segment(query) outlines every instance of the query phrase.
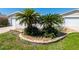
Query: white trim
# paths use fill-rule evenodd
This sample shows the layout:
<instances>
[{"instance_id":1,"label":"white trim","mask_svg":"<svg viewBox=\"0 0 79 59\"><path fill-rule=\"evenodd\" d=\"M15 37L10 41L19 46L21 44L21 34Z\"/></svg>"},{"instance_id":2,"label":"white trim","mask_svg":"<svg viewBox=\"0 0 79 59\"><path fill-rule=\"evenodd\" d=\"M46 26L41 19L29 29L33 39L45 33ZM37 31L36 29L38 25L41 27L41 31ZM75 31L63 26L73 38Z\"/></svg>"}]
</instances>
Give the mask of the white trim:
<instances>
[{"instance_id":1,"label":"white trim","mask_svg":"<svg viewBox=\"0 0 79 59\"><path fill-rule=\"evenodd\" d=\"M21 13L21 11L17 11L12 13L6 16L8 16L8 17L17 13Z\"/></svg>"},{"instance_id":2,"label":"white trim","mask_svg":"<svg viewBox=\"0 0 79 59\"><path fill-rule=\"evenodd\" d=\"M67 12L61 14L59 15L64 15L71 12L75 11L79 11L79 9L73 9L75 10L71 10Z\"/></svg>"}]
</instances>

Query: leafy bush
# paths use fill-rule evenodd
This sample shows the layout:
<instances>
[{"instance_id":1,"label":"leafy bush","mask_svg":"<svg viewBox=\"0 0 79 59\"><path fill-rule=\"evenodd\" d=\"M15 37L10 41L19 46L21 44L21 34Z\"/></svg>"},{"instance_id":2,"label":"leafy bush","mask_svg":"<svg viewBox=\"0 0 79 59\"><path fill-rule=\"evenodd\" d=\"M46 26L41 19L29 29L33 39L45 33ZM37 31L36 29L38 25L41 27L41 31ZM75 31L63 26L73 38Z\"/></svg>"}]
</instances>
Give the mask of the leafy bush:
<instances>
[{"instance_id":1,"label":"leafy bush","mask_svg":"<svg viewBox=\"0 0 79 59\"><path fill-rule=\"evenodd\" d=\"M58 32L58 30L52 27L46 27L48 28L43 28L44 36L47 37L51 37L52 38L57 36Z\"/></svg>"},{"instance_id":2,"label":"leafy bush","mask_svg":"<svg viewBox=\"0 0 79 59\"><path fill-rule=\"evenodd\" d=\"M24 29L24 34L25 34L33 36L42 36L49 37L53 38L57 36L58 32L58 30L54 28L50 27L46 28L44 28L41 30L40 31L37 27L31 26L33 27L28 27Z\"/></svg>"},{"instance_id":3,"label":"leafy bush","mask_svg":"<svg viewBox=\"0 0 79 59\"><path fill-rule=\"evenodd\" d=\"M44 36L47 37L54 38L55 37L54 33L44 33Z\"/></svg>"},{"instance_id":4,"label":"leafy bush","mask_svg":"<svg viewBox=\"0 0 79 59\"><path fill-rule=\"evenodd\" d=\"M4 27L9 25L8 20L8 18L6 17L2 17L4 16L0 17L0 27Z\"/></svg>"},{"instance_id":5,"label":"leafy bush","mask_svg":"<svg viewBox=\"0 0 79 59\"><path fill-rule=\"evenodd\" d=\"M41 36L42 34L42 33L37 27L31 26L33 27L28 27L24 29L24 33L28 35L35 36Z\"/></svg>"}]
</instances>

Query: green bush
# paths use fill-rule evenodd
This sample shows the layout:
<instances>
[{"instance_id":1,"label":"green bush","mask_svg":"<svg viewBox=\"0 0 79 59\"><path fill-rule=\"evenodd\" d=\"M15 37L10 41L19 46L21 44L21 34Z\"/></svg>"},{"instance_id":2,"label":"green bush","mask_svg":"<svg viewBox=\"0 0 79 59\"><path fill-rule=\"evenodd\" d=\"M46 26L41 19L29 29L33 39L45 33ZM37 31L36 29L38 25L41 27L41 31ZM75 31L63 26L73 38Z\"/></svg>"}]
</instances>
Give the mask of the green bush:
<instances>
[{"instance_id":1,"label":"green bush","mask_svg":"<svg viewBox=\"0 0 79 59\"><path fill-rule=\"evenodd\" d=\"M54 38L55 37L54 33L44 33L44 35L46 38L51 37L49 38Z\"/></svg>"},{"instance_id":2,"label":"green bush","mask_svg":"<svg viewBox=\"0 0 79 59\"><path fill-rule=\"evenodd\" d=\"M6 17L0 17L0 27L4 27L9 25L8 18Z\"/></svg>"},{"instance_id":3,"label":"green bush","mask_svg":"<svg viewBox=\"0 0 79 59\"><path fill-rule=\"evenodd\" d=\"M46 27L48 28L43 28L44 36L47 37L51 37L52 38L57 36L58 32L58 30L52 27Z\"/></svg>"},{"instance_id":4,"label":"green bush","mask_svg":"<svg viewBox=\"0 0 79 59\"><path fill-rule=\"evenodd\" d=\"M31 26L33 27L28 27L24 29L24 33L28 35L35 36L41 36L42 34L42 33L37 27Z\"/></svg>"},{"instance_id":5,"label":"green bush","mask_svg":"<svg viewBox=\"0 0 79 59\"><path fill-rule=\"evenodd\" d=\"M40 36L51 37L52 38L57 37L58 31L57 29L50 27L44 28L41 30L40 31L37 27L31 26L33 27L28 27L24 29L24 34L30 35L33 36Z\"/></svg>"}]
</instances>

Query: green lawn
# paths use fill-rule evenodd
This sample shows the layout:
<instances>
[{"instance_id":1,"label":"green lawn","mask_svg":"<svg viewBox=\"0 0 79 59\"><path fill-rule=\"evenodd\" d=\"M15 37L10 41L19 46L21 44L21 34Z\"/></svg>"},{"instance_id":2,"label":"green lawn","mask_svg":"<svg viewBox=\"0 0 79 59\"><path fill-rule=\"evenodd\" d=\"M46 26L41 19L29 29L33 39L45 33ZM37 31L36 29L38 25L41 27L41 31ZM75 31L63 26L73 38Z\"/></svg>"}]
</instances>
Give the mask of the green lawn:
<instances>
[{"instance_id":1,"label":"green lawn","mask_svg":"<svg viewBox=\"0 0 79 59\"><path fill-rule=\"evenodd\" d=\"M0 50L5 50L9 49L10 50L15 50L13 49L18 50L19 49L20 50L24 49L31 50L78 50L79 48L79 33L71 33L68 35L67 36L67 37L60 41L54 43L46 44L36 44L28 42L21 40L15 35L11 33L7 32L9 33L0 34Z\"/></svg>"}]
</instances>

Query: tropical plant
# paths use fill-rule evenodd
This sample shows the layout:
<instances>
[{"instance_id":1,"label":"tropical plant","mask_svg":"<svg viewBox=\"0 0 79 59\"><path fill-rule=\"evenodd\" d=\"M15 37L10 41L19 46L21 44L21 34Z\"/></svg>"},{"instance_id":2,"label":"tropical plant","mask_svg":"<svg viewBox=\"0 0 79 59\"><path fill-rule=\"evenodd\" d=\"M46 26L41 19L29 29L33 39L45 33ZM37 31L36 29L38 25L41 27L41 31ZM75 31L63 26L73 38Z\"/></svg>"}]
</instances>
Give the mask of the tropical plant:
<instances>
[{"instance_id":1,"label":"tropical plant","mask_svg":"<svg viewBox=\"0 0 79 59\"><path fill-rule=\"evenodd\" d=\"M40 17L40 21L41 19L40 24L42 24L43 25L43 29L45 36L50 36L48 35L55 34L51 36L55 37L53 36L57 36L57 35L59 28L57 27L60 27L63 22L63 17L61 15L57 14L47 14L49 15L44 15Z\"/></svg>"},{"instance_id":2,"label":"tropical plant","mask_svg":"<svg viewBox=\"0 0 79 59\"><path fill-rule=\"evenodd\" d=\"M23 29L25 30L23 31L29 35L37 36L38 35L43 35L47 37L53 37L57 36L58 31L58 27L63 23L63 19L61 15L57 14L49 14L40 16L40 14L36 12L34 11L36 10L30 9L25 9L21 12L16 14L17 18L17 20L20 20L20 24L24 24L26 26L27 24L27 28ZM38 23L42 25L43 25L43 29L41 31L36 27L32 26L35 25Z\"/></svg>"},{"instance_id":3,"label":"tropical plant","mask_svg":"<svg viewBox=\"0 0 79 59\"><path fill-rule=\"evenodd\" d=\"M46 14L48 15L44 15L40 17L41 21L40 23L45 27L53 27L60 26L63 22L63 17L61 15L57 14Z\"/></svg>"},{"instance_id":4,"label":"tropical plant","mask_svg":"<svg viewBox=\"0 0 79 59\"><path fill-rule=\"evenodd\" d=\"M38 21L40 14L36 12L34 11L36 10L30 9L25 9L21 12L16 14L17 18L17 20L20 20L20 24L24 24L26 26L27 24L27 28L24 29L24 33L27 33L29 35L38 35L38 33L39 29L33 26L33 25L38 23Z\"/></svg>"},{"instance_id":5,"label":"tropical plant","mask_svg":"<svg viewBox=\"0 0 79 59\"><path fill-rule=\"evenodd\" d=\"M32 27L26 28L24 30L24 34L30 35L33 36L41 36L42 33L37 27L33 26Z\"/></svg>"},{"instance_id":6,"label":"tropical plant","mask_svg":"<svg viewBox=\"0 0 79 59\"><path fill-rule=\"evenodd\" d=\"M17 18L17 20L20 20L20 24L24 24L26 26L27 24L28 27L32 27L32 25L37 23L38 21L38 17L40 16L39 13L35 12L35 10L31 9L25 9L21 12L16 14Z\"/></svg>"}]
</instances>

